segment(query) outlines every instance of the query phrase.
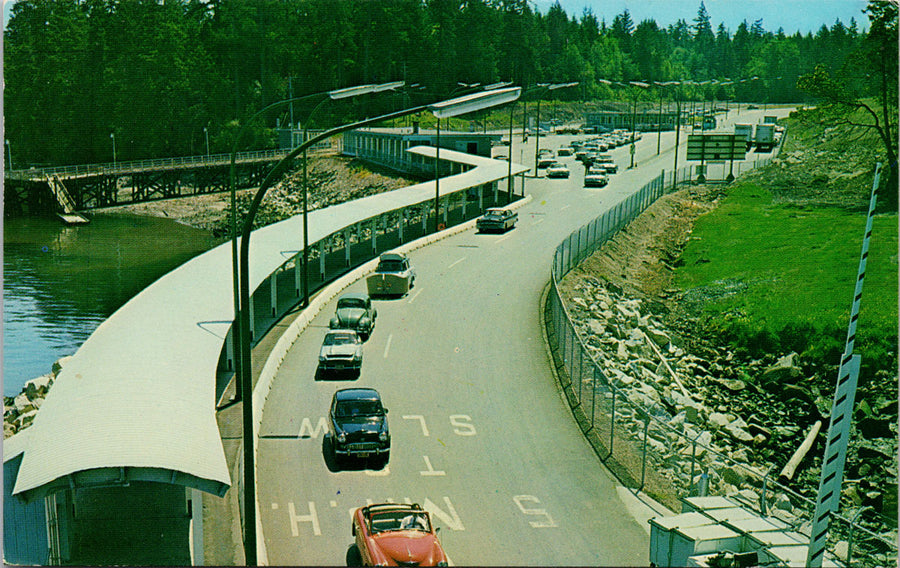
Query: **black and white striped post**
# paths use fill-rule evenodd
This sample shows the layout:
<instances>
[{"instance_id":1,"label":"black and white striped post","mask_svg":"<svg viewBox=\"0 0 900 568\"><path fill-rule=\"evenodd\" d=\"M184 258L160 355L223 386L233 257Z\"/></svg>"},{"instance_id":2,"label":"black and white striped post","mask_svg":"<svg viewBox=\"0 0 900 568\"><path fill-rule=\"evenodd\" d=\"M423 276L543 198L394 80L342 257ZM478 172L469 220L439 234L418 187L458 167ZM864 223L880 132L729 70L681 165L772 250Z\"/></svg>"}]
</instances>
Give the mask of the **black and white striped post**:
<instances>
[{"instance_id":1,"label":"black and white striped post","mask_svg":"<svg viewBox=\"0 0 900 568\"><path fill-rule=\"evenodd\" d=\"M814 515L806 565L811 568L821 568L826 545L830 515L838 511L849 439L849 435L860 367L860 356L853 353L868 252L872 231L878 186L880 181L881 164L877 163L875 172L852 309L846 344L842 357L830 416L831 420L828 433Z\"/></svg>"}]
</instances>

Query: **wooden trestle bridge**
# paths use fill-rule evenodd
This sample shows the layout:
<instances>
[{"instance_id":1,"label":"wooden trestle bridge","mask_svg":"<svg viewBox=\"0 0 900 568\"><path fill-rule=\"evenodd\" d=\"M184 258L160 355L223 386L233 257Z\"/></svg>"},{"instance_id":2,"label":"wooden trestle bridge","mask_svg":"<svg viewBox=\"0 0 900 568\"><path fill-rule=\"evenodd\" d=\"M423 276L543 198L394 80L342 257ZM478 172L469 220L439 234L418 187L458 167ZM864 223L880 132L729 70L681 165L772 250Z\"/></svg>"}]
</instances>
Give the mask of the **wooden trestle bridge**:
<instances>
[{"instance_id":1,"label":"wooden trestle bridge","mask_svg":"<svg viewBox=\"0 0 900 568\"><path fill-rule=\"evenodd\" d=\"M87 222L87 218L80 213L88 210L149 201L229 191L230 153L177 158L7 171L4 177L4 216L57 214L67 223ZM291 149L238 153L235 163L236 189L244 189L258 186L275 162L284 157Z\"/></svg>"}]
</instances>

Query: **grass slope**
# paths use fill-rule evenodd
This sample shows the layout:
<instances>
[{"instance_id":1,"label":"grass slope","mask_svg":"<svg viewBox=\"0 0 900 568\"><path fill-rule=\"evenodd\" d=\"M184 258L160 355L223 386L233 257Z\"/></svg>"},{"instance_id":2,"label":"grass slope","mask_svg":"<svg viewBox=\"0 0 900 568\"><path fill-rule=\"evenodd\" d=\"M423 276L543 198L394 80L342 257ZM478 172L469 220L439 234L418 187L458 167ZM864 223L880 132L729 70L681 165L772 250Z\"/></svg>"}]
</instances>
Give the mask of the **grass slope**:
<instances>
[{"instance_id":1,"label":"grass slope","mask_svg":"<svg viewBox=\"0 0 900 568\"><path fill-rule=\"evenodd\" d=\"M865 213L832 207L818 207L774 201L772 193L758 182L750 181L735 184L716 210L698 220L682 256L683 265L675 272L676 285L684 290L704 289L718 292L708 293L702 311L707 329L754 356L769 352L798 351L810 365L834 365L844 348L866 220ZM896 214L875 217L866 271L855 352L862 354L863 365L868 371L897 369L898 221Z\"/></svg>"}]
</instances>

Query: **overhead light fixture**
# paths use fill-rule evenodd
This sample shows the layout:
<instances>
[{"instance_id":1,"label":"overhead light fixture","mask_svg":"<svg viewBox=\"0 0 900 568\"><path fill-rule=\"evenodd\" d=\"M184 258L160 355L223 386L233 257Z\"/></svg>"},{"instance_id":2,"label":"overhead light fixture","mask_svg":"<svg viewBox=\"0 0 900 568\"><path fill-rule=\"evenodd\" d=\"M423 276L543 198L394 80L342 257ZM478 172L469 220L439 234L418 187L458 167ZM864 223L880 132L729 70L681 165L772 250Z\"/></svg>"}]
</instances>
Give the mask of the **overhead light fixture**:
<instances>
[{"instance_id":1,"label":"overhead light fixture","mask_svg":"<svg viewBox=\"0 0 900 568\"><path fill-rule=\"evenodd\" d=\"M488 91L484 91L432 104L428 108L438 119L456 116L515 101L521 95L521 87L515 87Z\"/></svg>"}]
</instances>

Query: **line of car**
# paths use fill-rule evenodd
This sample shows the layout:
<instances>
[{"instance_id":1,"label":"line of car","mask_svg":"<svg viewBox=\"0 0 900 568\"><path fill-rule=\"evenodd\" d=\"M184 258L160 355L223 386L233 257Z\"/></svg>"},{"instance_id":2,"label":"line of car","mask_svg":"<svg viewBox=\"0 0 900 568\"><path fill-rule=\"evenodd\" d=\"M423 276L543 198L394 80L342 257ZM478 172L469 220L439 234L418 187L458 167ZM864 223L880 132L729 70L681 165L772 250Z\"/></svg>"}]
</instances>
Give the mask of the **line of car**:
<instances>
[{"instance_id":1,"label":"line of car","mask_svg":"<svg viewBox=\"0 0 900 568\"><path fill-rule=\"evenodd\" d=\"M585 167L584 187L604 187L609 183L609 175L618 173L618 167L611 155L603 152L630 142L631 135L622 131L613 132L585 140L576 140L567 145L557 149L555 158L551 149L542 149L538 150L538 169L546 169L546 178L569 178L570 170L559 158L570 157L574 155L577 160L583 163ZM634 139L639 141L641 134L635 132Z\"/></svg>"},{"instance_id":2,"label":"line of car","mask_svg":"<svg viewBox=\"0 0 900 568\"><path fill-rule=\"evenodd\" d=\"M354 541L347 555L348 565L391 566L448 566L449 560L439 539L439 529L432 524L430 514L417 504L383 503L357 508L353 514L351 531ZM416 273L405 255L396 253L381 254L376 270L366 278L368 294L353 292L340 295L320 350L316 378L321 378L327 374L348 373L356 379L361 375L364 342L372 335L377 318L377 310L372 297L403 297L414 286ZM335 390L328 412L326 446L338 468L343 460L376 458L381 470L390 460L391 438L387 417L389 410L384 406L380 393L374 388L356 386ZM504 231L514 228L517 217L516 211L505 208L490 208L475 222L479 232Z\"/></svg>"}]
</instances>

